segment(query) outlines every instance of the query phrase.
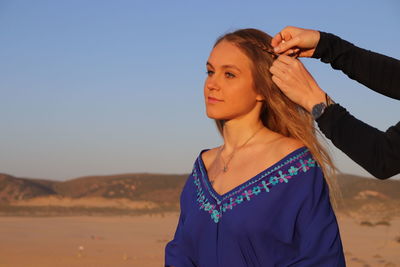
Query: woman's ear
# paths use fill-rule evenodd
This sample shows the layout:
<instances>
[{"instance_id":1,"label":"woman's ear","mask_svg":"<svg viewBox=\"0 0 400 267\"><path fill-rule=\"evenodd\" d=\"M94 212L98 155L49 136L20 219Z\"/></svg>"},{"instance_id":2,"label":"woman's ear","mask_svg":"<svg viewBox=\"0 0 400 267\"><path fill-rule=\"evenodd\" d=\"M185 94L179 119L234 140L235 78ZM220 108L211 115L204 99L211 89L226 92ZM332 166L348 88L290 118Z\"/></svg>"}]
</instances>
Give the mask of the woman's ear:
<instances>
[{"instance_id":1,"label":"woman's ear","mask_svg":"<svg viewBox=\"0 0 400 267\"><path fill-rule=\"evenodd\" d=\"M265 98L261 95L257 95L256 100L258 102L264 102L265 100Z\"/></svg>"}]
</instances>

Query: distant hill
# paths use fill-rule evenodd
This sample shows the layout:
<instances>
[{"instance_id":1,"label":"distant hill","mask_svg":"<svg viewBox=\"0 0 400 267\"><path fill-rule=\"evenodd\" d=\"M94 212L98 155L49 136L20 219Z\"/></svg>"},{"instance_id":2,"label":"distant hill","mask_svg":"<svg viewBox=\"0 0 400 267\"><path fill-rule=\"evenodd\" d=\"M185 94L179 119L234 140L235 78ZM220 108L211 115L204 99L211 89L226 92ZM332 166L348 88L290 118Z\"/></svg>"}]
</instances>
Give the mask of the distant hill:
<instances>
[{"instance_id":1,"label":"distant hill","mask_svg":"<svg viewBox=\"0 0 400 267\"><path fill-rule=\"evenodd\" d=\"M101 197L113 199L116 198L126 198L132 200L144 200L156 202L176 202L184 183L189 174L177 175L169 175L157 174L139 173L137 174L127 174L100 176L91 176L81 177L65 181L56 181L40 179L20 178L5 174L0 174L0 204L6 204L18 200L25 200L37 197L50 196L54 196L74 198L93 197Z\"/></svg>"},{"instance_id":2,"label":"distant hill","mask_svg":"<svg viewBox=\"0 0 400 267\"><path fill-rule=\"evenodd\" d=\"M55 183L51 181L30 179L13 177L13 176L5 174L0 174L0 203L9 203L10 201L24 199L28 199L40 196L51 195L58 194L53 190L51 185Z\"/></svg>"},{"instance_id":3,"label":"distant hill","mask_svg":"<svg viewBox=\"0 0 400 267\"><path fill-rule=\"evenodd\" d=\"M93 199L114 201L121 199L130 201L152 203L161 210L179 210L179 196L183 186L189 174L174 175L143 173L112 175L100 176L89 176L76 178L65 181L57 181L16 177L5 174L0 174L0 214L3 214L20 210L26 212L31 211L33 203L43 203L39 201L32 202L28 208L26 201L36 199L48 199L47 203L59 199L70 199L74 200ZM342 210L377 210L390 207L392 213L400 214L400 180L381 180L345 174L340 174L338 178L338 183L342 197L339 207ZM60 210L60 212L71 211L71 207ZM17 206L18 202L26 203Z\"/></svg>"}]
</instances>

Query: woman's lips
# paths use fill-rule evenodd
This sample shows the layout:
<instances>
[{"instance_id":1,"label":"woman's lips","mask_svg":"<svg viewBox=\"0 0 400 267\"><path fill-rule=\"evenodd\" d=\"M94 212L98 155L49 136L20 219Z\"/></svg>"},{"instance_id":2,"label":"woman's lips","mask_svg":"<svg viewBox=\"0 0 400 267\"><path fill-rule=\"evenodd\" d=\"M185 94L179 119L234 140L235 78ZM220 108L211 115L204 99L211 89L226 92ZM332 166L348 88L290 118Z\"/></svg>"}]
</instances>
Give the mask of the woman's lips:
<instances>
[{"instance_id":1,"label":"woman's lips","mask_svg":"<svg viewBox=\"0 0 400 267\"><path fill-rule=\"evenodd\" d=\"M216 103L221 102L223 101L212 97L208 97L208 103Z\"/></svg>"}]
</instances>

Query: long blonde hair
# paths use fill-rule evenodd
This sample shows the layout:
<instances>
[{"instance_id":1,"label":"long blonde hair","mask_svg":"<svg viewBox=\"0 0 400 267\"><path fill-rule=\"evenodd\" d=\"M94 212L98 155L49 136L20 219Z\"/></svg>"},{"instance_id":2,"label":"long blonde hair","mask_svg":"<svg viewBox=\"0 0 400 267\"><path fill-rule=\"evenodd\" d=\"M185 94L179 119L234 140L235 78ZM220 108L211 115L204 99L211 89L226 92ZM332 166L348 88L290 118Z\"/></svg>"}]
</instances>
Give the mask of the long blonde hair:
<instances>
[{"instance_id":1,"label":"long blonde hair","mask_svg":"<svg viewBox=\"0 0 400 267\"><path fill-rule=\"evenodd\" d=\"M251 28L237 30L220 36L215 42L214 47L222 41L227 41L233 43L243 52L248 56L252 63L251 69L256 93L262 94L265 99L262 104L260 115L260 119L265 127L287 137L291 137L301 141L310 151L323 172L330 190L331 201L334 206L337 206L338 194L337 183L335 177L335 167L330 156L326 150L317 139L317 133L312 116L303 108L286 97L272 80L272 75L269 70L272 64L274 59L272 54L268 52L274 50L270 44L272 37L260 30ZM213 119L222 137L223 133L224 120Z\"/></svg>"}]
</instances>

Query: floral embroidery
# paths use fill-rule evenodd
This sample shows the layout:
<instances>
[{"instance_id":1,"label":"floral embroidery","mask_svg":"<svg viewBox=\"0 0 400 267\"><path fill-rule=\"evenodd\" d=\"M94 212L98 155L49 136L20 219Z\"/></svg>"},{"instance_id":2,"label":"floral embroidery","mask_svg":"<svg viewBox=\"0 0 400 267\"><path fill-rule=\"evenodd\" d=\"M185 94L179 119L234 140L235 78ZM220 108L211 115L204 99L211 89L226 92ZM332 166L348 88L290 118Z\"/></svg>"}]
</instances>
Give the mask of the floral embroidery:
<instances>
[{"instance_id":1,"label":"floral embroidery","mask_svg":"<svg viewBox=\"0 0 400 267\"><path fill-rule=\"evenodd\" d=\"M198 159L198 164L202 173L202 179L200 179L195 166L192 173L197 191L197 201L202 209L208 212L215 223L218 223L221 218L223 213L234 208L236 206L242 203L246 200L249 201L254 197L264 192L270 192L271 188L281 183L287 183L299 173L305 173L317 164L315 160L311 158L305 159L300 159L307 155L308 149L306 149L302 152L297 154L281 164L272 169L268 168L265 173L261 173L257 179L252 178L237 189L232 192L220 196L216 196L209 187L200 163L200 156ZM202 188L201 181L203 183L212 197L216 200L217 204L212 204L206 196ZM293 164L285 170L281 168L290 164ZM268 178L269 174L279 171L272 176ZM230 199L226 202L225 202L228 198ZM240 193L235 196L236 193ZM268 179L263 179L265 177Z\"/></svg>"}]
</instances>

